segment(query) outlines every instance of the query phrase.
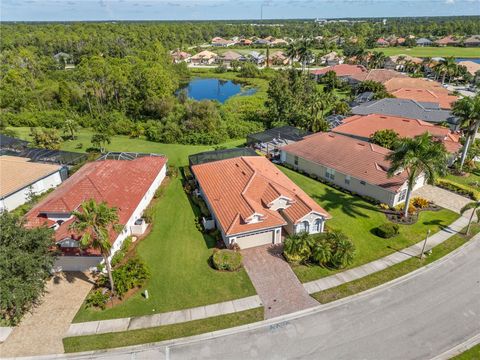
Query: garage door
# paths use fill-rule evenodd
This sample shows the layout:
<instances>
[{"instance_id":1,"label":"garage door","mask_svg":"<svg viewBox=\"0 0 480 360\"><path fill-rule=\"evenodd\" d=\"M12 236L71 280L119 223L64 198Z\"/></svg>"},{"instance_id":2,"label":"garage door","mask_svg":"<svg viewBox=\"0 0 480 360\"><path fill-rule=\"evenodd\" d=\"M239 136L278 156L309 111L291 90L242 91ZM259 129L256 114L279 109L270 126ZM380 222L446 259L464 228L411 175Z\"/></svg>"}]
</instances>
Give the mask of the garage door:
<instances>
[{"instance_id":1,"label":"garage door","mask_svg":"<svg viewBox=\"0 0 480 360\"><path fill-rule=\"evenodd\" d=\"M269 231L256 233L246 236L241 237L237 237L236 242L242 250L243 249L258 246L265 245L273 243L274 235L273 229Z\"/></svg>"}]
</instances>

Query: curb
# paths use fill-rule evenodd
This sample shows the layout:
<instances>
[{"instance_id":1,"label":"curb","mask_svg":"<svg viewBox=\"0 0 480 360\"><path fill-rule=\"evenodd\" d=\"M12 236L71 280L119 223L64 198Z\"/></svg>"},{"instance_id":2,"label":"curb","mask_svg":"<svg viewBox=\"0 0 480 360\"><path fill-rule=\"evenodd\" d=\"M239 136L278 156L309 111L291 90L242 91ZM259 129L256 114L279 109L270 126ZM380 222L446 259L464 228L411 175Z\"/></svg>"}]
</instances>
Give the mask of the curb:
<instances>
[{"instance_id":1,"label":"curb","mask_svg":"<svg viewBox=\"0 0 480 360\"><path fill-rule=\"evenodd\" d=\"M450 359L455 356L459 355L464 352L470 349L478 344L480 344L480 333L462 343L447 351L431 359L432 360L446 360Z\"/></svg>"}]
</instances>

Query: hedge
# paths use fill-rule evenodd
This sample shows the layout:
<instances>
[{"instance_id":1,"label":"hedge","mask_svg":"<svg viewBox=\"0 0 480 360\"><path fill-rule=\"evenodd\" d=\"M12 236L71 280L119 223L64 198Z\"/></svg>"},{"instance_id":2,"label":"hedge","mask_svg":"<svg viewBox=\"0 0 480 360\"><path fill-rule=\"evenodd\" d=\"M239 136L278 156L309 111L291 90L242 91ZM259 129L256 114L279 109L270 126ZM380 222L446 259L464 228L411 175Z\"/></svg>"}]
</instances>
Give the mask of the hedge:
<instances>
[{"instance_id":1,"label":"hedge","mask_svg":"<svg viewBox=\"0 0 480 360\"><path fill-rule=\"evenodd\" d=\"M469 197L473 200L479 200L480 196L479 192L472 189L467 186L456 183L449 180L444 179L441 179L437 180L436 185L441 188L451 191L460 195Z\"/></svg>"}]
</instances>

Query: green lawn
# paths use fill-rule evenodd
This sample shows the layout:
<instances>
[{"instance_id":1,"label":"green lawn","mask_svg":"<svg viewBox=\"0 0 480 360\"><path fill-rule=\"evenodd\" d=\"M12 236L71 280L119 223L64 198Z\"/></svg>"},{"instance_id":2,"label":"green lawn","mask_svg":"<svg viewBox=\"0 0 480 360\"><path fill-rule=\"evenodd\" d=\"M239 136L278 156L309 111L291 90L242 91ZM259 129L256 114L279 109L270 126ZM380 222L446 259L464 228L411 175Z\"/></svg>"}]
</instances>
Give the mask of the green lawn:
<instances>
[{"instance_id":1,"label":"green lawn","mask_svg":"<svg viewBox=\"0 0 480 360\"><path fill-rule=\"evenodd\" d=\"M466 176L459 176L451 174L448 175L444 178L446 179L456 183L470 187L475 190L478 191L480 190L480 170L478 169L477 169L472 172ZM478 183L478 186L476 186L471 183Z\"/></svg>"},{"instance_id":2,"label":"green lawn","mask_svg":"<svg viewBox=\"0 0 480 360\"><path fill-rule=\"evenodd\" d=\"M433 248L431 254L423 259L416 257L409 259L386 269L359 279L336 287L312 294L316 300L323 304L337 300L369 289L380 285L409 273L433 262L448 254L467 242L473 236L480 232L480 225L474 224L471 229L470 235L466 236L462 234L458 234L453 236L441 244Z\"/></svg>"},{"instance_id":3,"label":"green lawn","mask_svg":"<svg viewBox=\"0 0 480 360\"><path fill-rule=\"evenodd\" d=\"M480 344L477 345L464 352L463 353L452 358L451 360L480 360Z\"/></svg>"},{"instance_id":4,"label":"green lawn","mask_svg":"<svg viewBox=\"0 0 480 360\"><path fill-rule=\"evenodd\" d=\"M188 155L204 151L213 150L213 146L197 145L165 144L153 142L143 139L132 139L127 136L116 135L112 137L111 145L107 145L107 151L116 151L141 152L165 154L169 160L169 164L177 166L184 166L188 164ZM93 133L90 129L81 129L77 135L77 139L72 141L70 140L63 142L61 148L63 150L81 152L91 146L90 140ZM18 127L13 128L17 133L20 139L31 140L29 134L31 129L27 127ZM219 145L227 147L235 147L243 144L246 140L234 140ZM83 144L82 148L77 148L77 144Z\"/></svg>"},{"instance_id":5,"label":"green lawn","mask_svg":"<svg viewBox=\"0 0 480 360\"><path fill-rule=\"evenodd\" d=\"M290 178L332 215L332 219L327 221L327 226L341 230L352 239L356 247L356 254L354 262L348 267L350 268L358 266L387 255L395 251L409 246L423 239L428 229L434 233L457 219L459 215L449 210L441 210L437 212L422 212L417 223L413 225L400 225L400 235L388 240L380 238L373 234L372 230L383 223L387 222L385 215L372 205L358 197L346 194L310 178L285 168L281 168L286 174ZM334 271L315 266L300 265L292 268L301 282L307 282L326 276L334 274Z\"/></svg>"},{"instance_id":6,"label":"green lawn","mask_svg":"<svg viewBox=\"0 0 480 360\"><path fill-rule=\"evenodd\" d=\"M139 344L144 344L205 333L242 325L263 320L263 308L257 308L241 312L183 323L163 326L145 329L85 336L63 338L64 349L66 353L85 351L128 346Z\"/></svg>"},{"instance_id":7,"label":"green lawn","mask_svg":"<svg viewBox=\"0 0 480 360\"><path fill-rule=\"evenodd\" d=\"M480 57L478 48L450 47L416 47L412 48L402 47L390 47L386 48L376 48L371 51L379 51L384 53L388 56L395 55L405 54L416 57L453 57L466 58L470 57L475 58Z\"/></svg>"},{"instance_id":8,"label":"green lawn","mask_svg":"<svg viewBox=\"0 0 480 360\"><path fill-rule=\"evenodd\" d=\"M151 232L137 247L137 253L147 264L151 272L151 277L144 288L149 290L149 299L145 300L140 291L121 304L113 308L102 311L81 307L74 320L76 322L144 315L159 312L165 312L225 301L254 295L255 291L247 274L243 269L237 272L219 272L209 267L208 260L212 253L213 242L211 238L204 237L196 228L194 223L195 215L188 198L183 189L179 177L170 181L163 195L155 204L154 226Z\"/></svg>"}]
</instances>

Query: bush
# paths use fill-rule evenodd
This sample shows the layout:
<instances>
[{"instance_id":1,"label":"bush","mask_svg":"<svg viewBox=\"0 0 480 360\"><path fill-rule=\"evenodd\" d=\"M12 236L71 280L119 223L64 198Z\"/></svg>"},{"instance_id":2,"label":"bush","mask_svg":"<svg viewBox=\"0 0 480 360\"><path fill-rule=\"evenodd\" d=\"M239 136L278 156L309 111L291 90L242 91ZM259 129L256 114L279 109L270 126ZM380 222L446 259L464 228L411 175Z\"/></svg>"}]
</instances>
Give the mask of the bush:
<instances>
[{"instance_id":1,"label":"bush","mask_svg":"<svg viewBox=\"0 0 480 360\"><path fill-rule=\"evenodd\" d=\"M100 308L101 310L105 309L107 301L109 300L109 295L107 292L103 294L102 290L95 290L88 295L85 302L87 308L94 307Z\"/></svg>"},{"instance_id":2,"label":"bush","mask_svg":"<svg viewBox=\"0 0 480 360\"><path fill-rule=\"evenodd\" d=\"M241 267L242 257L240 253L231 250L223 249L221 250L215 249L212 256L212 264L214 268L218 270L231 271L236 271Z\"/></svg>"},{"instance_id":3,"label":"bush","mask_svg":"<svg viewBox=\"0 0 480 360\"><path fill-rule=\"evenodd\" d=\"M473 200L478 200L480 199L479 192L478 192L463 185L456 183L450 181L445 179L441 179L437 180L436 185L447 190L451 191L460 195L469 197Z\"/></svg>"},{"instance_id":4,"label":"bush","mask_svg":"<svg viewBox=\"0 0 480 360\"><path fill-rule=\"evenodd\" d=\"M144 211L142 215L143 219L148 223L150 224L153 222L155 215L155 211L154 207L150 206L148 206Z\"/></svg>"},{"instance_id":5,"label":"bush","mask_svg":"<svg viewBox=\"0 0 480 360\"><path fill-rule=\"evenodd\" d=\"M227 67L224 65L220 65L218 66L214 69L215 73L223 73L227 72Z\"/></svg>"},{"instance_id":6,"label":"bush","mask_svg":"<svg viewBox=\"0 0 480 360\"><path fill-rule=\"evenodd\" d=\"M375 234L380 237L383 238L391 238L399 234L399 226L398 224L390 223L386 223L381 225L375 229Z\"/></svg>"},{"instance_id":7,"label":"bush","mask_svg":"<svg viewBox=\"0 0 480 360\"><path fill-rule=\"evenodd\" d=\"M424 209L429 207L430 205L430 201L426 199L420 197L416 197L412 199L412 203L415 208L420 209Z\"/></svg>"},{"instance_id":8,"label":"bush","mask_svg":"<svg viewBox=\"0 0 480 360\"><path fill-rule=\"evenodd\" d=\"M313 241L311 236L308 233L304 232L299 234L294 234L287 237L284 243L284 251L283 253L287 261L296 264L304 263L308 262L311 256L312 252Z\"/></svg>"},{"instance_id":9,"label":"bush","mask_svg":"<svg viewBox=\"0 0 480 360\"><path fill-rule=\"evenodd\" d=\"M121 248L114 254L111 260L111 266L114 267L123 260L129 249L132 243L132 237L128 236L124 241L122 244Z\"/></svg>"},{"instance_id":10,"label":"bush","mask_svg":"<svg viewBox=\"0 0 480 360\"><path fill-rule=\"evenodd\" d=\"M168 168L167 175L170 176L174 178L178 177L178 168L172 165L169 165Z\"/></svg>"},{"instance_id":11,"label":"bush","mask_svg":"<svg viewBox=\"0 0 480 360\"><path fill-rule=\"evenodd\" d=\"M383 210L388 210L390 208L389 205L385 204L386 203L382 203L378 206Z\"/></svg>"},{"instance_id":12,"label":"bush","mask_svg":"<svg viewBox=\"0 0 480 360\"><path fill-rule=\"evenodd\" d=\"M136 287L141 287L146 281L150 275L148 270L143 262L138 258L131 258L128 262L114 270L113 270L112 274L117 295L121 298L127 291Z\"/></svg>"}]
</instances>

